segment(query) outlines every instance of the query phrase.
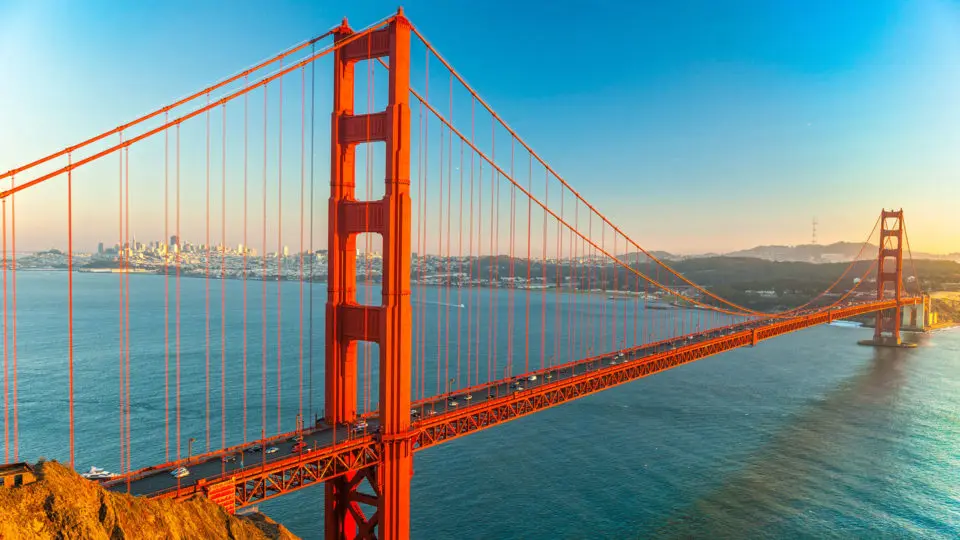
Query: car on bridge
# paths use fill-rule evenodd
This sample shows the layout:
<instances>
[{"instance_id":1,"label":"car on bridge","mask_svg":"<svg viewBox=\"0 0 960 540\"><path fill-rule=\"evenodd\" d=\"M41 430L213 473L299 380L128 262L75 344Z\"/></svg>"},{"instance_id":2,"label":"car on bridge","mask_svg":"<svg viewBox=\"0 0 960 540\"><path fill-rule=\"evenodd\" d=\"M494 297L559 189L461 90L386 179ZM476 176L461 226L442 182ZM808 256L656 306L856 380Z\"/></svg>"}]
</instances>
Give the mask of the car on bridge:
<instances>
[{"instance_id":1,"label":"car on bridge","mask_svg":"<svg viewBox=\"0 0 960 540\"><path fill-rule=\"evenodd\" d=\"M189 470L185 467L180 466L169 473L174 477L178 479L186 477L190 474Z\"/></svg>"},{"instance_id":2,"label":"car on bridge","mask_svg":"<svg viewBox=\"0 0 960 540\"><path fill-rule=\"evenodd\" d=\"M307 446L305 442L301 440L301 441L297 442L292 448L292 452L297 453L297 452L301 452L305 450Z\"/></svg>"}]
</instances>

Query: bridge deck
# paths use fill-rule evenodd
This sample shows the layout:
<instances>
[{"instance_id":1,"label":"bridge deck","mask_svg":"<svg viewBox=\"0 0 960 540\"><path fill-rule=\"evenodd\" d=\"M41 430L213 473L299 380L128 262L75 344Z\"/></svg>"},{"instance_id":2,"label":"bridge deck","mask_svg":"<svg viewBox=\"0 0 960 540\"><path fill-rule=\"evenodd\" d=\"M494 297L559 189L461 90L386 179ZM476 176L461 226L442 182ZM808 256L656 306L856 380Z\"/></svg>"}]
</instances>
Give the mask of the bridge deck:
<instances>
[{"instance_id":1,"label":"bridge deck","mask_svg":"<svg viewBox=\"0 0 960 540\"><path fill-rule=\"evenodd\" d=\"M791 332L849 317L895 307L895 300L854 303L828 310L808 310L788 319L763 319L705 331L624 350L624 357L618 359L613 352L414 402L412 412L415 450L420 450L559 404L706 357ZM319 426L302 432L307 449L301 452L293 452L295 433L290 433L136 471L104 483L108 489L155 497L185 498L199 492L208 493L213 486L232 489L235 495L233 502L222 502L230 508L244 506L375 464L379 461L378 420L375 412L367 417L368 427L358 434L346 426ZM179 481L168 473L179 466L187 466L191 475ZM278 448L272 455L253 449L258 445ZM900 305L917 304L921 299L905 298ZM228 455L237 456L236 461L224 462L221 458Z\"/></svg>"}]
</instances>

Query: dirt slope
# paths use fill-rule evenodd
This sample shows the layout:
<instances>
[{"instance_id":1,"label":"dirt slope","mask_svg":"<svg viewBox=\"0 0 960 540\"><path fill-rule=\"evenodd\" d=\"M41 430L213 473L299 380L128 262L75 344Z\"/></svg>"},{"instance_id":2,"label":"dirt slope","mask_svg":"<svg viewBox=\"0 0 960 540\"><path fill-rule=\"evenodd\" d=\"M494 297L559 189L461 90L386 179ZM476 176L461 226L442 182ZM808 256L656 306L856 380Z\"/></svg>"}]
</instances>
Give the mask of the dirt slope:
<instances>
[{"instance_id":1,"label":"dirt slope","mask_svg":"<svg viewBox=\"0 0 960 540\"><path fill-rule=\"evenodd\" d=\"M41 480L33 484L15 488L0 488L0 539L34 538L39 539L220 539L297 539L289 531L262 515L232 516L213 503L201 497L180 503L169 500L151 500L106 491L94 483L83 479L72 470L56 462L44 462L35 467Z\"/></svg>"}]
</instances>

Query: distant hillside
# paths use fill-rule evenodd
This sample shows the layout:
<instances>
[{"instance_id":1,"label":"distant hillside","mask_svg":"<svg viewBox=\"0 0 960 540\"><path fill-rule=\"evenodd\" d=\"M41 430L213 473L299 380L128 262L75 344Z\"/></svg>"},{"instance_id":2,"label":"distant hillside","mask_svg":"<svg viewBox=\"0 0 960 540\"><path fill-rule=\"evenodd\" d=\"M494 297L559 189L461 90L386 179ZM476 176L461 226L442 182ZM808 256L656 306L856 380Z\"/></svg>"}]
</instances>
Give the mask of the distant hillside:
<instances>
[{"instance_id":1,"label":"distant hillside","mask_svg":"<svg viewBox=\"0 0 960 540\"><path fill-rule=\"evenodd\" d=\"M660 260L667 261L676 261L685 259L688 256L674 254L664 251L655 250L650 252L653 256ZM645 260L646 256L639 252L634 251L632 252L617 255L617 257L624 261Z\"/></svg>"},{"instance_id":2,"label":"distant hillside","mask_svg":"<svg viewBox=\"0 0 960 540\"><path fill-rule=\"evenodd\" d=\"M844 262L854 260L861 249L862 244L847 242L838 242L830 245L808 244L792 246L774 245L758 246L750 249L724 254L725 257L741 257L756 258L773 261L794 262L813 262L817 263ZM940 255L916 252L912 254L915 260L923 259L932 260L949 260L960 261L960 253ZM866 253L875 254L878 249L876 245L869 244L864 249Z\"/></svg>"}]
</instances>

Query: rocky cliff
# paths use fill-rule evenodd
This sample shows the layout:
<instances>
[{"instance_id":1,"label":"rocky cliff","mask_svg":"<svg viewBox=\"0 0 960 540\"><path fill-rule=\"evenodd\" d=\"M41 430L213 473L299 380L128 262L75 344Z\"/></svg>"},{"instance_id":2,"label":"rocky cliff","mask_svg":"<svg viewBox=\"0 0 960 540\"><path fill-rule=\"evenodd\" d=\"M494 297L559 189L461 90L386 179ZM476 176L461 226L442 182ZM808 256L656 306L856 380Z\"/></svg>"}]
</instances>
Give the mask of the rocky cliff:
<instances>
[{"instance_id":1,"label":"rocky cliff","mask_svg":"<svg viewBox=\"0 0 960 540\"><path fill-rule=\"evenodd\" d=\"M200 497L183 502L168 500L152 500L106 491L95 483L84 479L67 467L55 462L44 462L35 467L39 480L32 484L14 488L0 488L0 539L61 539L65 538L104 539L251 539L297 539L289 531L262 515L232 516L212 502Z\"/></svg>"}]
</instances>

